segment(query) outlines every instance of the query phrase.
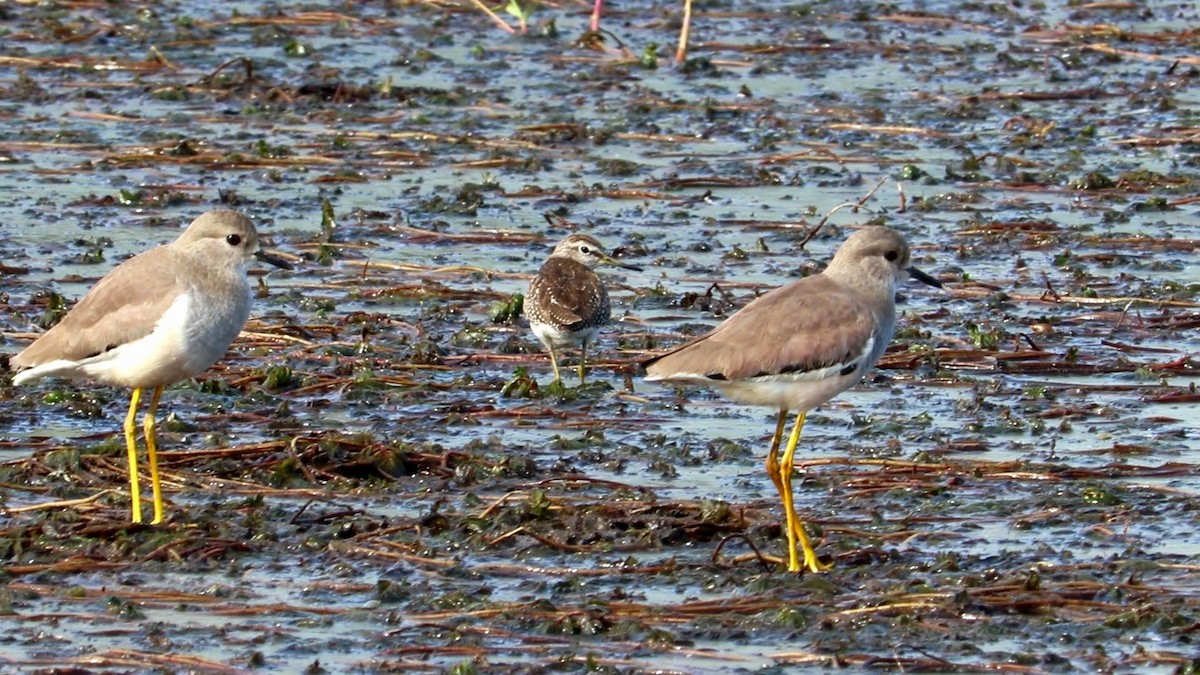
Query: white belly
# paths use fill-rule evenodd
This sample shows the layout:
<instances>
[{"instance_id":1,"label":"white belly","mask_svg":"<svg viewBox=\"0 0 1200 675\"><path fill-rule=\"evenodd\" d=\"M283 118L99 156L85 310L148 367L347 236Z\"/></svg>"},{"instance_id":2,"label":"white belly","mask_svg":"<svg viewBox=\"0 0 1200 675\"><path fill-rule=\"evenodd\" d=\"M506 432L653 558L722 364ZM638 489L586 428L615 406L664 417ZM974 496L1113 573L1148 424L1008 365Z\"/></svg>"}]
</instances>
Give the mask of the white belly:
<instances>
[{"instance_id":1,"label":"white belly","mask_svg":"<svg viewBox=\"0 0 1200 675\"><path fill-rule=\"evenodd\" d=\"M772 379L764 378L723 383L709 381L712 385L717 386L725 395L734 400L745 404L770 407L781 410L806 411L816 407L857 383L861 378L861 373L857 370L849 375L843 376L837 375L816 380L790 380L782 375Z\"/></svg>"},{"instance_id":2,"label":"white belly","mask_svg":"<svg viewBox=\"0 0 1200 675\"><path fill-rule=\"evenodd\" d=\"M222 357L247 320L250 306L249 287L246 282L233 297L196 302L192 293L181 294L158 320L150 333L139 339L115 347L95 356L79 360L62 359L45 363L23 371L13 378L14 384L51 376L74 378L84 377L108 384L139 388L163 386L197 375L207 369Z\"/></svg>"},{"instance_id":3,"label":"white belly","mask_svg":"<svg viewBox=\"0 0 1200 675\"><path fill-rule=\"evenodd\" d=\"M584 330L573 332L560 329L550 324L531 322L531 330L543 345L550 349L565 346L578 346L585 343L590 343L599 330L599 326L588 328Z\"/></svg>"}]
</instances>

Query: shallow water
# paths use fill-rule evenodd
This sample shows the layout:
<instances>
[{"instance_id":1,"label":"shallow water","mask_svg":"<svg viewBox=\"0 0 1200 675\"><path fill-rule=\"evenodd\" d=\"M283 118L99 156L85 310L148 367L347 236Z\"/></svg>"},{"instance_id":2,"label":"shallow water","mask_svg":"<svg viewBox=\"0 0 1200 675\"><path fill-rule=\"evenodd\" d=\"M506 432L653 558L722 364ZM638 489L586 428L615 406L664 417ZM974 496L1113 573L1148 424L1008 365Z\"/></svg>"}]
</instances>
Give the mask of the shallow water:
<instances>
[{"instance_id":1,"label":"shallow water","mask_svg":"<svg viewBox=\"0 0 1200 675\"><path fill-rule=\"evenodd\" d=\"M302 4L227 3L208 14L189 5L18 6L8 10L8 58L0 62L0 254L4 272L3 352L26 345L46 289L73 299L126 256L167 240L200 211L227 205L251 215L271 246L304 260L297 272L270 271L248 335L203 382L179 385L163 402L182 424L163 433L172 521L159 528L122 528L128 509L117 433L127 393L59 383L0 389L3 503L8 509L114 491L91 505L9 513L0 552L9 576L2 657L14 668L294 672L317 663L328 672L411 670L732 672L786 663L893 664L896 669L998 667L1168 672L1192 658L1188 627L1200 613L1195 588L1197 466L1197 289L1196 64L1191 3L1148 2L1143 10L1085 7L791 5L698 6L688 69L671 67L678 3L609 8L602 51L586 46L584 4L537 9L535 37L508 36L474 8L382 3L318 13ZM867 381L811 414L798 458L797 506L837 565L829 575L790 577L751 556L780 553L778 501L761 465L774 413L729 405L713 392L647 386L628 365L643 355L713 326L760 292L818 269L851 230L871 221L904 231L919 266L948 282L946 291L907 285L894 349ZM522 366L545 386L551 369L522 322L491 324L492 306L524 288L554 242L575 229L593 234L647 271L608 270L615 312L589 377L607 386L569 390L567 397L507 398L499 392ZM398 448L411 469L384 480L372 469L377 447ZM321 239L322 200L338 215L332 244ZM717 314L684 301L716 284ZM798 244L835 206L864 200L861 209L840 208L811 243ZM291 367L293 384L268 388L265 369ZM48 404L43 396L58 389L81 395L70 404ZM637 65L649 44L660 47L656 70ZM1037 349L1048 355L1024 362L1011 352Z\"/></svg>"}]
</instances>

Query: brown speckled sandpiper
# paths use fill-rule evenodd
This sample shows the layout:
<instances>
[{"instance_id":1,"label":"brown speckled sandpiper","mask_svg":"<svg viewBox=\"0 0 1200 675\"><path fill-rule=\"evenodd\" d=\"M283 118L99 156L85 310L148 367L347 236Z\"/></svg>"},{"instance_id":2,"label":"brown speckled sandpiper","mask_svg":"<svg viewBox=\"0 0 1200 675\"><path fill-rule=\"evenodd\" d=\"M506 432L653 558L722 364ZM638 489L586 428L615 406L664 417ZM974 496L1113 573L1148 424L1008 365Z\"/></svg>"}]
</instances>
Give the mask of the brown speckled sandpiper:
<instances>
[{"instance_id":1,"label":"brown speckled sandpiper","mask_svg":"<svg viewBox=\"0 0 1200 675\"><path fill-rule=\"evenodd\" d=\"M598 265L607 264L641 272L640 267L621 262L608 255L597 240L588 235L574 234L567 237L558 244L531 283L524 302L524 310L533 332L548 351L554 370L555 382L561 381L557 359L556 348L579 345L581 350L578 372L580 383L584 381L587 346L599 329L610 321L611 305L606 288L594 270Z\"/></svg>"}]
</instances>

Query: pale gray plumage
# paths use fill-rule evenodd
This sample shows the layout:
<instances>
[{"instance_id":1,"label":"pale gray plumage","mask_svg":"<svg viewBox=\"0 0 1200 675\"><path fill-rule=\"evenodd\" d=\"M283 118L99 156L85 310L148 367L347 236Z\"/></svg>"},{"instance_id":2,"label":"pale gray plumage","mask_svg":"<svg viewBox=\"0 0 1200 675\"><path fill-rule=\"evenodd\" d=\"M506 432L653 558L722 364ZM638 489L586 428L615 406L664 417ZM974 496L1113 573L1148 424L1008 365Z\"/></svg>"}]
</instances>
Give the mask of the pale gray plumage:
<instances>
[{"instance_id":1,"label":"pale gray plumage","mask_svg":"<svg viewBox=\"0 0 1200 675\"><path fill-rule=\"evenodd\" d=\"M800 279L755 299L709 333L644 362L648 381L670 381L717 386L739 402L797 410L808 410L856 383L883 353L894 331L895 317L893 300L897 283L918 271L909 271L909 248L897 232L881 226L860 230L839 248L828 268L820 274ZM893 261L884 257L894 253Z\"/></svg>"},{"instance_id":2,"label":"pale gray plumage","mask_svg":"<svg viewBox=\"0 0 1200 675\"><path fill-rule=\"evenodd\" d=\"M201 215L172 243L146 251L122 263L100 280L64 318L27 348L9 360L16 386L43 377L87 378L134 389L124 427L129 462L133 522L141 523L141 512L136 441L136 414L143 388L153 391L143 424L153 488L154 524L163 521L163 507L155 445L155 412L164 386L203 372L223 355L249 318L251 291L246 275L249 263L255 258L290 269L288 262L260 250L257 231L246 217L231 211L214 211Z\"/></svg>"},{"instance_id":3,"label":"pale gray plumage","mask_svg":"<svg viewBox=\"0 0 1200 675\"><path fill-rule=\"evenodd\" d=\"M260 252L257 233L250 220L233 211L212 211L199 216L173 243L152 249L127 260L101 279L69 313L56 325L9 362L18 372L13 381L17 385L45 376L84 377L115 385L146 388L164 385L199 374L219 360L249 317L251 291L246 275L248 264L257 257L279 264Z\"/></svg>"},{"instance_id":4,"label":"pale gray plumage","mask_svg":"<svg viewBox=\"0 0 1200 675\"><path fill-rule=\"evenodd\" d=\"M804 566L815 572L829 567L819 561L792 507L791 477L795 450L807 412L858 382L884 352L896 326L894 300L897 284L910 277L938 287L940 283L910 265L910 250L900 233L885 227L867 227L845 240L824 272L793 282L759 297L705 335L642 362L649 381L712 385L737 402L771 407L780 411L767 460L768 472L783 501L789 542L789 571L800 571L799 549L803 549ZM797 411L797 421L780 462L777 455L789 409Z\"/></svg>"}]
</instances>

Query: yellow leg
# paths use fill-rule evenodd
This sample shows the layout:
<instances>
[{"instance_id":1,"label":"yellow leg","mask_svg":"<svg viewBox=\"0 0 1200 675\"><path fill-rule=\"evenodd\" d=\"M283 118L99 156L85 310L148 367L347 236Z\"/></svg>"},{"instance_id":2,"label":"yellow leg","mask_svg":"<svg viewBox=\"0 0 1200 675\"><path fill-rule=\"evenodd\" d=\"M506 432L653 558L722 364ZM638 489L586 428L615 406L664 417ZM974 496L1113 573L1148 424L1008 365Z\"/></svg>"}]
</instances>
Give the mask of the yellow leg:
<instances>
[{"instance_id":1,"label":"yellow leg","mask_svg":"<svg viewBox=\"0 0 1200 675\"><path fill-rule=\"evenodd\" d=\"M780 468L780 476L783 486L782 493L786 517L788 521L789 545L789 572L797 572L801 570L797 553L797 542L802 549L804 554L804 565L814 573L828 570L832 566L820 562L802 523L794 512L792 489L792 477L794 466L794 456L807 413L802 412L797 415L796 421L784 452Z\"/></svg>"},{"instance_id":2,"label":"yellow leg","mask_svg":"<svg viewBox=\"0 0 1200 675\"><path fill-rule=\"evenodd\" d=\"M142 523L139 485L138 478L138 464L136 440L136 415L140 400L141 388L134 388L132 394L129 409L124 425L124 432L127 448L129 469L133 523Z\"/></svg>"},{"instance_id":3,"label":"yellow leg","mask_svg":"<svg viewBox=\"0 0 1200 675\"><path fill-rule=\"evenodd\" d=\"M156 438L156 412L163 390L163 386L159 386L154 389L148 410L143 421L143 426L149 461L149 468L151 473L154 511L154 518L151 524L160 524L163 519L163 503L157 459Z\"/></svg>"},{"instance_id":4,"label":"yellow leg","mask_svg":"<svg viewBox=\"0 0 1200 675\"><path fill-rule=\"evenodd\" d=\"M583 342L581 345L580 362L578 366L578 374L580 385L583 385L585 374L585 367L587 348L587 342Z\"/></svg>"},{"instance_id":5,"label":"yellow leg","mask_svg":"<svg viewBox=\"0 0 1200 675\"><path fill-rule=\"evenodd\" d=\"M787 409L780 409L767 458L767 471L780 497L784 510L785 519L784 523L785 535L788 540L788 567L791 572L799 571L799 557L797 551L796 517L795 518L790 487L790 470L788 472L789 478L786 482L778 460L778 452L786 426L788 414Z\"/></svg>"},{"instance_id":6,"label":"yellow leg","mask_svg":"<svg viewBox=\"0 0 1200 675\"><path fill-rule=\"evenodd\" d=\"M554 372L554 382L560 382L561 378L556 355L552 346L547 344L547 347Z\"/></svg>"},{"instance_id":7,"label":"yellow leg","mask_svg":"<svg viewBox=\"0 0 1200 675\"><path fill-rule=\"evenodd\" d=\"M785 535L788 540L789 571L799 571L799 558L796 546L799 539L797 532L797 520L794 515L794 510L791 506L791 499L790 482L785 485L784 476L778 460L778 452L786 426L788 410L780 410L767 459L767 470L784 506L785 518Z\"/></svg>"},{"instance_id":8,"label":"yellow leg","mask_svg":"<svg viewBox=\"0 0 1200 675\"><path fill-rule=\"evenodd\" d=\"M783 496L783 486L779 475L778 454L778 449L780 445L785 428L788 410L781 410L779 414L775 431L771 443L766 462L768 474L776 488L781 500Z\"/></svg>"}]
</instances>

